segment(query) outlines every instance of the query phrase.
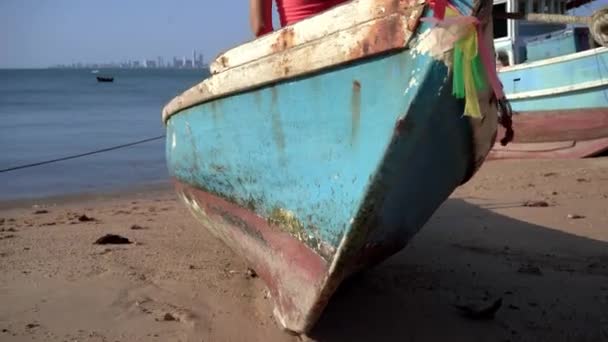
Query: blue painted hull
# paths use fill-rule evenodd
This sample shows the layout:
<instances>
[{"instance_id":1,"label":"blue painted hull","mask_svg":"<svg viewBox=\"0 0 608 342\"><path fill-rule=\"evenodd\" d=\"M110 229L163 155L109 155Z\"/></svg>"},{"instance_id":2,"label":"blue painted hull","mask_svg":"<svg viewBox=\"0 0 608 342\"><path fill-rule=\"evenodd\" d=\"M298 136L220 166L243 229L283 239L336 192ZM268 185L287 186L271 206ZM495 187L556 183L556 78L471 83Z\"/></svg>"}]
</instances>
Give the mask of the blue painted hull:
<instances>
[{"instance_id":1,"label":"blue painted hull","mask_svg":"<svg viewBox=\"0 0 608 342\"><path fill-rule=\"evenodd\" d=\"M508 68L498 74L514 111L513 124L516 132L514 143L506 147L496 146L489 156L493 159L524 158L581 158L594 156L608 150L608 48L600 48Z\"/></svg>"},{"instance_id":2,"label":"blue painted hull","mask_svg":"<svg viewBox=\"0 0 608 342\"><path fill-rule=\"evenodd\" d=\"M268 285L276 304L275 315L284 327L295 332L308 332L342 279L355 271L381 261L401 249L457 187L468 179L481 163L470 118L463 116L464 103L452 96L451 79L444 63L427 55L403 50L229 96L220 98L182 110L167 121L166 153L169 171L176 182L179 195L203 225L251 263ZM494 133L497 128L491 116L486 119ZM417 32L428 30L428 24L421 24Z\"/></svg>"},{"instance_id":3,"label":"blue painted hull","mask_svg":"<svg viewBox=\"0 0 608 342\"><path fill-rule=\"evenodd\" d=\"M597 53L587 54L579 58L564 58L553 63L532 63L530 67L522 67L499 72L499 76L512 107L515 112L526 112L560 110L569 110L595 108L608 108L608 82L601 82L608 80L608 48L597 49ZM530 96L523 98L513 98L524 93L529 93ZM551 92L551 89L562 90L559 92ZM530 92L541 92L541 94L535 94Z\"/></svg>"},{"instance_id":4,"label":"blue painted hull","mask_svg":"<svg viewBox=\"0 0 608 342\"><path fill-rule=\"evenodd\" d=\"M467 119L462 117L463 107L461 102L454 99L443 81L447 68L435 62L418 63L405 53L383 58L301 80L286 83L204 104L187 110L169 121L167 127L167 159L172 176L184 182L234 200L241 205L253 205L257 214L267 217L277 208L290 210L307 227L317 227L318 231L310 230L321 240L336 248L359 209L380 168L384 166L401 174L397 179L407 191L410 200L419 199L414 215L402 218L412 223L398 230L413 233L455 186L463 181L471 162L471 135ZM424 98L416 97L413 91L404 96L408 84L407 77L417 67L427 68L428 76L417 91L429 95ZM403 136L408 139L394 140L396 123L401 117L404 121ZM449 171L440 166L449 164ZM395 160L382 160L390 156Z\"/></svg>"}]
</instances>

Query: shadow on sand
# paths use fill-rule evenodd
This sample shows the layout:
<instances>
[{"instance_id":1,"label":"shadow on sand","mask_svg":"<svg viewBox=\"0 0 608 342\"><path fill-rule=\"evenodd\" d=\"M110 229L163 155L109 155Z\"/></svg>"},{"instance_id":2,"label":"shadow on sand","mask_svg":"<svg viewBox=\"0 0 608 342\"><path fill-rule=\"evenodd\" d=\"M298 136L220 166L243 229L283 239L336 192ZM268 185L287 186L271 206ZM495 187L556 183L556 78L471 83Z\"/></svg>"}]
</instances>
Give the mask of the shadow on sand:
<instances>
[{"instance_id":1,"label":"shadow on sand","mask_svg":"<svg viewBox=\"0 0 608 342\"><path fill-rule=\"evenodd\" d=\"M581 237L506 217L457 199L449 199L404 250L377 267L346 281L332 299L309 338L320 341L608 341L608 243ZM488 305L498 298L503 298L503 304L493 320L477 321L463 317L453 305L458 304Z\"/></svg>"}]
</instances>

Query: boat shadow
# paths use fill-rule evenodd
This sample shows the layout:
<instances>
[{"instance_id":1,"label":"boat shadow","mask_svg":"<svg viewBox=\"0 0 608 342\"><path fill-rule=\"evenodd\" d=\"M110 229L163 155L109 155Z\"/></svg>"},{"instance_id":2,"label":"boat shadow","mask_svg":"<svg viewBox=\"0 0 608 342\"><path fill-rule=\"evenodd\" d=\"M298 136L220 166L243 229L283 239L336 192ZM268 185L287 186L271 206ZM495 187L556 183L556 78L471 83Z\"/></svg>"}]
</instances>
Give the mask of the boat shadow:
<instances>
[{"instance_id":1,"label":"boat shadow","mask_svg":"<svg viewBox=\"0 0 608 342\"><path fill-rule=\"evenodd\" d=\"M608 313L601 310L595 299L598 295L608 300L608 288L597 285L598 281L608 276L608 243L574 235L507 217L458 199L450 199L440 208L429 222L404 250L375 268L345 281L333 297L309 338L318 341L491 341L520 340L524 337L534 340L561 340L574 335L563 335L568 329L585 331L594 341L608 332L595 328L608 318ZM493 319L481 321L464 317L455 305L475 304L488 306L499 297L504 301ZM578 307L586 313L569 314L571 307Z\"/></svg>"}]
</instances>

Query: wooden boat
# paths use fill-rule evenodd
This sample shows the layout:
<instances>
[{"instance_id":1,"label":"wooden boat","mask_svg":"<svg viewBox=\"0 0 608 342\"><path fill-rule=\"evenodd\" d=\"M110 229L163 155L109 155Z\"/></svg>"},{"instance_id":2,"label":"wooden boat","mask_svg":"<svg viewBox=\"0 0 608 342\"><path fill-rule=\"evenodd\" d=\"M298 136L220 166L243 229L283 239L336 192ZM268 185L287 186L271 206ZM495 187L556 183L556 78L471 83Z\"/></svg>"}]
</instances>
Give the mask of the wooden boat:
<instances>
[{"instance_id":1,"label":"wooden boat","mask_svg":"<svg viewBox=\"0 0 608 342\"><path fill-rule=\"evenodd\" d=\"M608 149L608 47L593 47L594 42L587 27L570 27L564 24L518 21L510 19L497 19L494 23L496 37L495 44L497 53L503 54L506 66L500 69L499 76L513 110L513 125L516 132L514 142L505 147L497 145L491 152L490 158L496 159L511 158L579 158L597 155ZM507 10L511 12L540 12L544 14L564 14L572 5L572 1L562 0L533 0L523 1L495 1L494 13ZM526 8L518 8L525 4Z\"/></svg>"},{"instance_id":2,"label":"wooden boat","mask_svg":"<svg viewBox=\"0 0 608 342\"><path fill-rule=\"evenodd\" d=\"M97 76L96 78L98 82L113 82L114 78L112 77Z\"/></svg>"},{"instance_id":3,"label":"wooden boat","mask_svg":"<svg viewBox=\"0 0 608 342\"><path fill-rule=\"evenodd\" d=\"M283 328L299 334L310 330L343 278L380 262L403 248L458 185L467 181L481 165L495 140L498 117L496 88L489 85L498 83L493 58L491 2L474 5L471 0L454 0L438 25L433 19L441 20L440 6L434 11L422 0L354 0L238 47L219 56L211 66L212 76L168 102L161 115L166 126L166 159L179 196L201 224L250 263L267 285L275 303L274 315ZM448 64L457 74L471 81L472 75L453 61L455 40L473 42L490 57L488 73L480 78L489 86L474 88L462 98L452 95L454 82Z\"/></svg>"}]
</instances>

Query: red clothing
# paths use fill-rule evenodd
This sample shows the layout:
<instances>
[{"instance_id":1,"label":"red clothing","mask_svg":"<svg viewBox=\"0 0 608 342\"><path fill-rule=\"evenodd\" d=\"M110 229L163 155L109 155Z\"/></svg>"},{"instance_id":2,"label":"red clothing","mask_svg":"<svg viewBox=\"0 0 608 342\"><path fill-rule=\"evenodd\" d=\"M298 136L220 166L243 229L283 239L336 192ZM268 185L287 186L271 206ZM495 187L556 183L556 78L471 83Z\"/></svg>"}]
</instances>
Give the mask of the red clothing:
<instances>
[{"instance_id":1,"label":"red clothing","mask_svg":"<svg viewBox=\"0 0 608 342\"><path fill-rule=\"evenodd\" d=\"M286 26L297 22L324 11L337 5L345 2L348 0L277 0L277 8L279 13L281 25Z\"/></svg>"},{"instance_id":2,"label":"red clothing","mask_svg":"<svg viewBox=\"0 0 608 342\"><path fill-rule=\"evenodd\" d=\"M281 26L286 26L297 22L324 11L349 0L276 0ZM272 4L272 0L264 0L264 24L265 30L258 35L266 34L272 32L272 17L271 12Z\"/></svg>"}]
</instances>

